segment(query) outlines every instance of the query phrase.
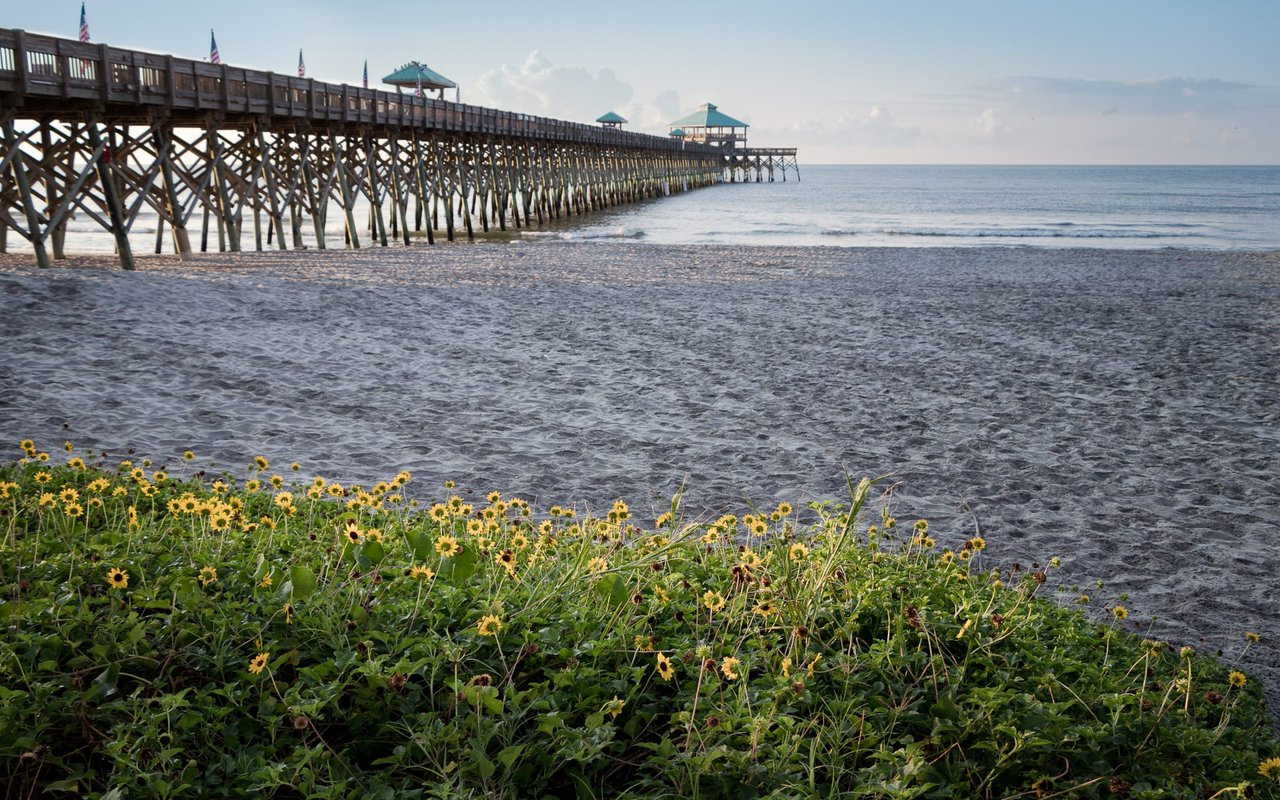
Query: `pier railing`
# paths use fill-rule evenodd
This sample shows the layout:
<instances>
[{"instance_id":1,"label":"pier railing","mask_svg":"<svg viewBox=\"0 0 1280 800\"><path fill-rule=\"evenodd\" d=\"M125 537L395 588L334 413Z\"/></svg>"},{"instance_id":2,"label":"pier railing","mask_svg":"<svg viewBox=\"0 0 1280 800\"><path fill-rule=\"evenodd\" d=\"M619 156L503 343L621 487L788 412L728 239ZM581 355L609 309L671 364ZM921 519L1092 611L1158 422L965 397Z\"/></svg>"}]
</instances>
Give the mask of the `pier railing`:
<instances>
[{"instance_id":1,"label":"pier railing","mask_svg":"<svg viewBox=\"0 0 1280 800\"><path fill-rule=\"evenodd\" d=\"M669 138L404 94L189 59L29 33L21 30L0 29L0 97L10 96L2 102L32 111L64 111L79 108L144 115L161 111L176 119L211 113L324 123L404 127L454 133L474 133L621 147L680 150L685 143ZM699 150L708 146L691 143L684 149Z\"/></svg>"}]
</instances>

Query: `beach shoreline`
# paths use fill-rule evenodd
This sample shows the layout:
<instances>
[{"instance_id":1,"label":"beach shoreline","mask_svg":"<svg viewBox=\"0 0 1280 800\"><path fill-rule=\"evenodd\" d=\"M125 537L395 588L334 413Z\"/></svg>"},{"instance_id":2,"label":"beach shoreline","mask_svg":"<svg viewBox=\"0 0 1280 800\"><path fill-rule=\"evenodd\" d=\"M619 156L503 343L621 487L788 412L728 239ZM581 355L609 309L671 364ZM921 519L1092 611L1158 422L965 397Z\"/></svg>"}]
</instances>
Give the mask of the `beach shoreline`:
<instances>
[{"instance_id":1,"label":"beach shoreline","mask_svg":"<svg viewBox=\"0 0 1280 800\"><path fill-rule=\"evenodd\" d=\"M991 566L1063 558L1062 600L1089 593L1096 610L1122 596L1145 633L1236 659L1266 686L1273 713L1280 713L1280 555L1280 408L1280 253L1024 248L822 248L523 242L515 244L201 255L184 264L171 257L140 257L138 273L123 273L109 256L72 257L65 268L37 271L22 254L0 254L1 442L31 437L48 449L67 441L120 457L129 448L167 464L193 448L202 463L234 471L259 453L341 481L372 482L408 468L415 493L438 496L442 482L600 509L622 497L643 517L666 509L677 490L693 516L777 502L841 499L845 475L892 475L894 511L902 518L928 517L942 545L982 532ZM1246 630L1263 637L1245 653Z\"/></svg>"}]
</instances>

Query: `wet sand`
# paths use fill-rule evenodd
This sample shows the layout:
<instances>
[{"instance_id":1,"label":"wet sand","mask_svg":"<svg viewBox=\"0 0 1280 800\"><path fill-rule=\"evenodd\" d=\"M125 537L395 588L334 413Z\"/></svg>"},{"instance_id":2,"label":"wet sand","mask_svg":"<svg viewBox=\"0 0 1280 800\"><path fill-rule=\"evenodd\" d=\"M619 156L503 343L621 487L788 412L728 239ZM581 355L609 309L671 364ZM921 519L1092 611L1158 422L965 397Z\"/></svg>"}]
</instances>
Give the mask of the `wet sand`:
<instances>
[{"instance_id":1,"label":"wet sand","mask_svg":"<svg viewBox=\"0 0 1280 800\"><path fill-rule=\"evenodd\" d=\"M117 455L130 448L170 463L189 447L206 463L237 470L258 453L343 481L373 481L409 468L420 493L431 494L448 477L463 486L601 507L621 496L637 510L662 510L682 484L690 513L842 496L844 475L891 475L900 518L927 517L943 542L956 543L980 527L993 565L1062 557L1061 584L1089 589L1099 607L1126 592L1135 625L1152 635L1238 658L1246 630L1262 634L1240 663L1267 687L1273 711L1280 710L1280 254L1026 249L809 249L550 243L204 256L190 264L145 258L134 275L117 270L110 259L74 258L70 267L39 272L23 256L0 256L0 442L31 436L48 448L67 440Z\"/></svg>"}]
</instances>

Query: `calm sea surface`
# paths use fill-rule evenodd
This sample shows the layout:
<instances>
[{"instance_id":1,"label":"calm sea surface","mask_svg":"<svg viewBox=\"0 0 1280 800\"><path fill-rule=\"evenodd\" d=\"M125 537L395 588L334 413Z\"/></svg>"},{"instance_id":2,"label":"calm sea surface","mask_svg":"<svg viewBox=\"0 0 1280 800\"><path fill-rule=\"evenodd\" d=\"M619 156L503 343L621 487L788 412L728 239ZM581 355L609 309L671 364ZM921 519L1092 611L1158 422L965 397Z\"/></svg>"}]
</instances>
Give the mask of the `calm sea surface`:
<instances>
[{"instance_id":1,"label":"calm sea surface","mask_svg":"<svg viewBox=\"0 0 1280 800\"><path fill-rule=\"evenodd\" d=\"M806 166L801 163L801 182L727 184L649 203L620 208L544 234L576 239L613 238L650 242L836 246L1016 246L1254 250L1280 249L1280 166L1239 167L879 166Z\"/></svg>"},{"instance_id":2,"label":"calm sea surface","mask_svg":"<svg viewBox=\"0 0 1280 800\"><path fill-rule=\"evenodd\" d=\"M566 220L538 229L481 238L521 240L544 238L629 240L654 243L826 246L1003 246L1202 249L1255 251L1280 249L1280 166L1228 167L894 166L809 166L801 164L801 181L727 184ZM114 239L84 215L69 222L68 252L111 253ZM154 251L156 215L143 213L129 236L136 254ZM343 248L342 213L331 205L326 239L329 247ZM194 248L200 249L201 215L197 212L188 223ZM252 216L246 212L242 247L253 248ZM209 233L209 250L217 250L216 226ZM312 245L310 220L303 224L305 241ZM362 223L368 219L367 209L358 207L355 217ZM372 238L362 229L361 242L367 247ZM162 237L166 253L172 248L168 235Z\"/></svg>"}]
</instances>

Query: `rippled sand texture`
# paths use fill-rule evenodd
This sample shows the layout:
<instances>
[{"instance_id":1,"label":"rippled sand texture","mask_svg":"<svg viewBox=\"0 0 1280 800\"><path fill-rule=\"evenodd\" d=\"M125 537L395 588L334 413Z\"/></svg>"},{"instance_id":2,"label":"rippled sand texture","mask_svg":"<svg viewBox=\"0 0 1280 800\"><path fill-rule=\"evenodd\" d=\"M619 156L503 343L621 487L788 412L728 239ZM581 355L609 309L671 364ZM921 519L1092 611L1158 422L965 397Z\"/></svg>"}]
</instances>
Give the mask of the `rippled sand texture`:
<instances>
[{"instance_id":1,"label":"rippled sand texture","mask_svg":"<svg viewBox=\"0 0 1280 800\"><path fill-rule=\"evenodd\" d=\"M258 453L340 479L370 481L409 468L421 493L444 481L599 507L620 496L639 509L662 508L684 481L691 511L842 495L842 465L856 476L893 473L900 517L928 516L943 539L954 544L978 526L990 541L989 564L1063 557L1063 582L1089 589L1098 606L1127 591L1137 624L1163 637L1237 655L1247 629L1264 635L1242 662L1271 687L1274 709L1280 680L1280 255L1162 251L791 249L542 243L204 257L189 266L155 259L129 275L100 260L39 273L14 256L0 257L0 442L31 436L52 447L67 439L118 455L127 446L166 460L191 447L206 461L237 469Z\"/></svg>"}]
</instances>

